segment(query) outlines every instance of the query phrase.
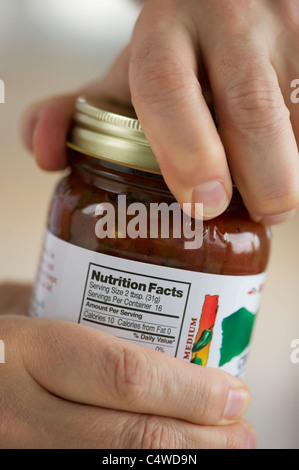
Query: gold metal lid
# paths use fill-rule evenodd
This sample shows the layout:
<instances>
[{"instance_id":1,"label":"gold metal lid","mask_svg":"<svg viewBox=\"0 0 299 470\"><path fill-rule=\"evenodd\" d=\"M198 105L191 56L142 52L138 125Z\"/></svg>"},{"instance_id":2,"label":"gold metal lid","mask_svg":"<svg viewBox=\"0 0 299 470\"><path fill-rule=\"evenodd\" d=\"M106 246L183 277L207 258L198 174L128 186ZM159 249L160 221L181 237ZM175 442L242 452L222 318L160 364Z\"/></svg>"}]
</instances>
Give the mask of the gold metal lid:
<instances>
[{"instance_id":1,"label":"gold metal lid","mask_svg":"<svg viewBox=\"0 0 299 470\"><path fill-rule=\"evenodd\" d=\"M140 170L158 174L161 174L158 162L152 151L139 122L133 108L129 107L110 101L97 98L80 96L76 101L73 125L70 131L67 142L67 147L90 156Z\"/></svg>"}]
</instances>

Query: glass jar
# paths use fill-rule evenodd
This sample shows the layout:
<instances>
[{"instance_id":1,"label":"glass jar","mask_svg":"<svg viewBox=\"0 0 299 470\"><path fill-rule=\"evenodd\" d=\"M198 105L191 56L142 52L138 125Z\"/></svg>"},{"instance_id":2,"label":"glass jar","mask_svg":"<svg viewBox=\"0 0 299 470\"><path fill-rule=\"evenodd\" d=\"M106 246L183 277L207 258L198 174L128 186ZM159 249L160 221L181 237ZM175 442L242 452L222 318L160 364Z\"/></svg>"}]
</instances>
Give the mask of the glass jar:
<instances>
[{"instance_id":1,"label":"glass jar","mask_svg":"<svg viewBox=\"0 0 299 470\"><path fill-rule=\"evenodd\" d=\"M47 232L37 280L31 305L31 315L72 321L100 329L140 345L204 366L220 367L235 376L243 376L254 322L260 304L270 247L270 229L251 220L236 187L230 206L219 218L199 223L185 215L166 186L155 158L132 110L116 108L114 103L102 103L82 97L77 100L74 122L67 144L69 153L70 169L57 186L50 209Z\"/></svg>"}]
</instances>

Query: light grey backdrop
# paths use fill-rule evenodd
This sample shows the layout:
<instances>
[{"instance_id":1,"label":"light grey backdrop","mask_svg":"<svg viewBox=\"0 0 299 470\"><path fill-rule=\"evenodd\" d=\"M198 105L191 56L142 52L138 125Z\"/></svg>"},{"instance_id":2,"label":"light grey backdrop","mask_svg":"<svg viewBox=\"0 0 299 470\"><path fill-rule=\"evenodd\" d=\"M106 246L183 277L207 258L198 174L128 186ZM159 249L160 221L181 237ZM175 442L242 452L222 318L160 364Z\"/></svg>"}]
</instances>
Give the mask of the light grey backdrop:
<instances>
[{"instance_id":1,"label":"light grey backdrop","mask_svg":"<svg viewBox=\"0 0 299 470\"><path fill-rule=\"evenodd\" d=\"M13 279L32 281L35 275L48 207L53 188L60 175L41 172L21 144L19 138L19 119L25 107L36 100L55 94L69 91L101 75L128 40L138 12L138 4L132 0L0 0L0 78L6 82L6 104L0 104L0 215L0 280ZM267 284L262 306L255 329L251 355L246 380L252 392L252 403L247 416L257 429L259 438L259 448L299 448L299 365L292 364L290 358L291 351L290 344L293 339L299 338L299 249L298 245L299 219L298 215L293 221L274 229L274 240Z\"/></svg>"}]
</instances>

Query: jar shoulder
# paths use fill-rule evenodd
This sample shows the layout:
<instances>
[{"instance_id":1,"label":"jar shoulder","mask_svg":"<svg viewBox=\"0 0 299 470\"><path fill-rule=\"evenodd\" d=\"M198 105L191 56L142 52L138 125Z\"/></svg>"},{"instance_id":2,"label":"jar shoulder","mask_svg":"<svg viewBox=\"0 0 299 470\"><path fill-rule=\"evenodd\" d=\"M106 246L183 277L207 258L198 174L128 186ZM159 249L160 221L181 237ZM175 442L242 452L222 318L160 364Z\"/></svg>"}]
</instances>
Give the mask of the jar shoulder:
<instances>
[{"instance_id":1,"label":"jar shoulder","mask_svg":"<svg viewBox=\"0 0 299 470\"><path fill-rule=\"evenodd\" d=\"M97 252L148 263L215 274L238 275L258 274L265 271L269 255L271 234L269 228L254 222L250 219L239 194L235 191L232 201L227 211L218 218L203 223L203 243L199 249L186 249L184 231L180 238L174 238L172 213L170 213L170 238L151 238L151 224L152 220L151 205L165 203L169 205L175 201L172 195L162 187L150 181L146 184L146 179L138 180L138 174L132 179L118 177L110 179L106 177L99 181L90 180L76 171L72 171L61 180L56 188L50 209L48 227L51 233L72 244ZM141 203L147 212L146 219L142 218L142 234L146 230L147 236L134 238L129 237L127 232L123 233L127 225L120 227L120 220L128 222L139 215L126 215L129 204ZM99 208L108 206L113 208L114 219L111 223L111 235L99 239L96 228L99 219L106 214L106 227L109 222L108 211L99 214ZM189 229L194 230L194 220ZM122 204L118 204L121 196Z\"/></svg>"}]
</instances>

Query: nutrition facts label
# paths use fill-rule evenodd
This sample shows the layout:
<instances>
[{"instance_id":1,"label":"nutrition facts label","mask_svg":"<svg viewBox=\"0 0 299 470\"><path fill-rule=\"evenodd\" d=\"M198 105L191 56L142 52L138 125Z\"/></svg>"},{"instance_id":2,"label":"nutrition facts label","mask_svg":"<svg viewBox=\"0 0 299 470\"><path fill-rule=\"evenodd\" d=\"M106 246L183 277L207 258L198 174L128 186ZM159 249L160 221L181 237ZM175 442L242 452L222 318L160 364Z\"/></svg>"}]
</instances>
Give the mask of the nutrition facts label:
<instances>
[{"instance_id":1,"label":"nutrition facts label","mask_svg":"<svg viewBox=\"0 0 299 470\"><path fill-rule=\"evenodd\" d=\"M157 350L167 352L172 355L176 355L181 335L181 330L186 310L191 283L157 277L149 276L132 272L120 270L106 266L90 263L87 275L79 322L88 324L92 323L94 326L128 340L149 346Z\"/></svg>"},{"instance_id":2,"label":"nutrition facts label","mask_svg":"<svg viewBox=\"0 0 299 470\"><path fill-rule=\"evenodd\" d=\"M255 317L259 307L265 277L264 273L252 276L233 276L209 274L140 262L95 252L68 243L47 232L37 280L30 307L30 316L70 321L92 327L131 342L201 366L218 367L233 375L242 377L245 369L249 348L250 339Z\"/></svg>"}]
</instances>

